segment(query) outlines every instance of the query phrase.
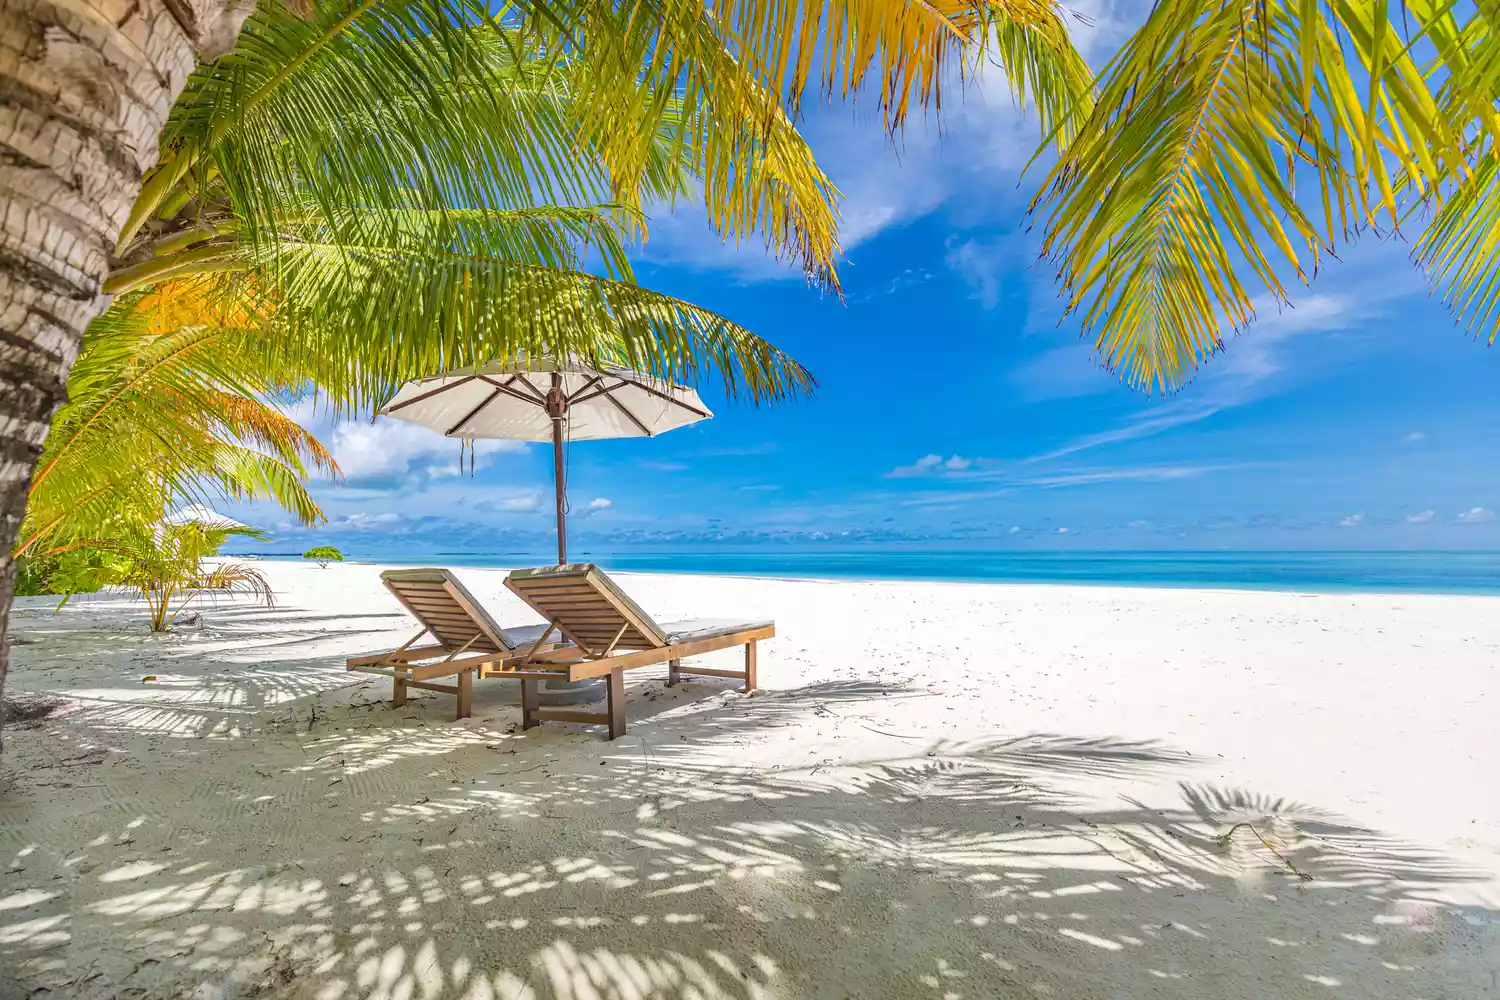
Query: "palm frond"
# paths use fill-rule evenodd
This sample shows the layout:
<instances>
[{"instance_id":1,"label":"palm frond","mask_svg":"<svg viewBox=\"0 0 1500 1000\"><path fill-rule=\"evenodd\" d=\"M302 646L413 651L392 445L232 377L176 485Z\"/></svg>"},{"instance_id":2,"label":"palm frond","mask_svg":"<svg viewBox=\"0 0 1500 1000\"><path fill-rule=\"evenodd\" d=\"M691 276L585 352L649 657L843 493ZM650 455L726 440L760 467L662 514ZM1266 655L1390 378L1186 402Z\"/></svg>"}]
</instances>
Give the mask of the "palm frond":
<instances>
[{"instance_id":1,"label":"palm frond","mask_svg":"<svg viewBox=\"0 0 1500 1000\"><path fill-rule=\"evenodd\" d=\"M1106 68L1098 102L1033 202L1033 211L1045 217L1044 253L1056 263L1067 313L1078 312L1100 360L1134 387L1172 391L1223 344L1222 331L1243 329L1253 318L1254 287L1285 302L1284 271L1309 281L1325 255L1361 230L1399 217L1406 188L1427 189L1462 160L1461 128L1443 116L1412 46L1428 22L1404 32L1385 6L1361 0L1332 0L1325 4L1271 0L1228 6L1193 0L1156 6L1144 26ZM1439 20L1442 12L1430 7L1414 13Z\"/></svg>"},{"instance_id":2,"label":"palm frond","mask_svg":"<svg viewBox=\"0 0 1500 1000\"><path fill-rule=\"evenodd\" d=\"M339 474L331 455L308 432L263 401L285 381L305 380L286 364L296 359L272 354L262 329L218 324L214 320L250 316L239 302L222 307L199 286L177 284L119 300L92 328L70 378L70 402L57 413L32 485L17 552L43 553L116 536L133 525L158 525L168 505L188 499L265 497L281 503L306 522L322 516L303 484L311 468L331 476Z\"/></svg>"},{"instance_id":3,"label":"palm frond","mask_svg":"<svg viewBox=\"0 0 1500 1000\"><path fill-rule=\"evenodd\" d=\"M608 359L669 380L696 383L713 374L729 395L766 403L810 392L816 383L807 371L775 347L736 324L690 303L592 272L543 267L421 246L363 246L303 240L284 243L273 257L246 264L275 270L265 283L276 289L275 314L267 340L282 353L272 362L303 373L343 406L356 409L379 404L410 378L524 354ZM221 282L227 295L240 291L232 275L216 275L203 280Z\"/></svg>"}]
</instances>

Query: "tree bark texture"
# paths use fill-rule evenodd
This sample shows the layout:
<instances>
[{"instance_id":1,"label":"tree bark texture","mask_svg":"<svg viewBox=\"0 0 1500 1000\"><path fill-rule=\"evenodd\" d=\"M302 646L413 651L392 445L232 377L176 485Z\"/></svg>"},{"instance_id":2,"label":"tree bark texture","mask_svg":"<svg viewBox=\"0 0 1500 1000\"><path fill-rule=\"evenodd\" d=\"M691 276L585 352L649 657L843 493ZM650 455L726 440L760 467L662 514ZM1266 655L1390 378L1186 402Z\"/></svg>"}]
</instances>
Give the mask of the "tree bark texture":
<instances>
[{"instance_id":1,"label":"tree bark texture","mask_svg":"<svg viewBox=\"0 0 1500 1000\"><path fill-rule=\"evenodd\" d=\"M5 635L15 579L12 553L33 471L54 410L64 401L68 371L77 354L85 328L109 303L101 288L110 251L149 170L157 161L159 136L172 105L199 59L215 57L230 48L254 0L0 0L0 637ZM0 692L3 696L9 643L0 638Z\"/></svg>"}]
</instances>

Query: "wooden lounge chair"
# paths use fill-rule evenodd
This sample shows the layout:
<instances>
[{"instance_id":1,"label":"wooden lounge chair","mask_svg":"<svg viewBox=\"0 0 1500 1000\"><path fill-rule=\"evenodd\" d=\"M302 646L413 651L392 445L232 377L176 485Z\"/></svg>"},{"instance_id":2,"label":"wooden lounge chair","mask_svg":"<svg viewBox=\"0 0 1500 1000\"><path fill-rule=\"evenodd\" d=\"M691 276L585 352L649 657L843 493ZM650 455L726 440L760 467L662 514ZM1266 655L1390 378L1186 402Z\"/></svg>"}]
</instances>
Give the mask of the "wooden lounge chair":
<instances>
[{"instance_id":1,"label":"wooden lounge chair","mask_svg":"<svg viewBox=\"0 0 1500 1000\"><path fill-rule=\"evenodd\" d=\"M521 676L523 727L528 729L547 721L605 725L611 741L626 732L623 671L660 663L668 663L668 684L676 684L683 672L742 679L747 692L756 686L757 641L775 636L774 622L725 623L700 621L658 625L601 570L589 563L513 571L505 585L547 621L547 627L527 654L481 666L480 677ZM607 708L603 714L540 707L536 680L548 676L576 680L607 677ZM744 671L681 667L683 658L740 645L745 647ZM543 648L556 632L568 640L568 645Z\"/></svg>"},{"instance_id":2,"label":"wooden lounge chair","mask_svg":"<svg viewBox=\"0 0 1500 1000\"><path fill-rule=\"evenodd\" d=\"M457 702L456 718L466 718L472 714L472 687L475 673L484 666L543 648L538 642L546 628L540 625L507 629L498 626L475 597L445 568L423 568L383 571L381 581L423 627L396 650L353 657L345 661L347 670L385 675L393 678L393 705L404 705L409 687L454 694ZM434 679L456 675L454 684L436 683ZM420 646L414 644L426 634L434 641Z\"/></svg>"}]
</instances>

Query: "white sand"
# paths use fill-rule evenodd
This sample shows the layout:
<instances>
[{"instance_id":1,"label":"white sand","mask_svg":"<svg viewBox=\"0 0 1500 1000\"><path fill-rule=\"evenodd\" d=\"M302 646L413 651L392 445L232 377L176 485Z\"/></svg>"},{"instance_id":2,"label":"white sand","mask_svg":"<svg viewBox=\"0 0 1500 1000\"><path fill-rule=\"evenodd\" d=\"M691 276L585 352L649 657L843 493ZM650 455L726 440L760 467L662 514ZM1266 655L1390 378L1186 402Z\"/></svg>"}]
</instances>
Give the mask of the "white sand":
<instances>
[{"instance_id":1,"label":"white sand","mask_svg":"<svg viewBox=\"0 0 1500 1000\"><path fill-rule=\"evenodd\" d=\"M775 582L728 578L621 576L640 604L660 617L775 616L780 636L762 647L760 696L744 697L722 680L663 689L663 668L628 674L630 734L611 744L590 730L552 725L521 734L510 680L477 684L475 718L454 723L451 698L432 695L392 710L386 680L345 674L340 658L400 642L412 627L379 587L375 567L264 564L282 596L275 611L229 603L206 611L203 630L149 636L139 604L83 600L54 617L45 601L21 601L8 695L61 695L68 703L37 727L9 731L0 777L0 997L558 998L565 1000L768 998L1500 998L1500 600L946 584ZM460 573L506 622L531 620L491 570Z\"/></svg>"}]
</instances>

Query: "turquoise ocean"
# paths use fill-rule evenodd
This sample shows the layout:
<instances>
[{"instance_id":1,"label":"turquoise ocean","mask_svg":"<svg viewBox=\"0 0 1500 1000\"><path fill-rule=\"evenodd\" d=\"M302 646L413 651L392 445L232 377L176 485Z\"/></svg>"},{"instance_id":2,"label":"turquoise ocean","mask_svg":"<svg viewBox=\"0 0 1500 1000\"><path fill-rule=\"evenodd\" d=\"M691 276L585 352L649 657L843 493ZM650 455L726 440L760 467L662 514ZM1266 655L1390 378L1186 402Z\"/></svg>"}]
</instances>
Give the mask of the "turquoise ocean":
<instances>
[{"instance_id":1,"label":"turquoise ocean","mask_svg":"<svg viewBox=\"0 0 1500 1000\"><path fill-rule=\"evenodd\" d=\"M611 571L737 575L771 578L926 580L937 581L1231 588L1275 591L1500 594L1500 552L1349 551L1217 552L1163 551L1075 551L1050 553L871 547L840 549L807 546L683 549L592 550L584 545L569 553L572 561L596 563ZM494 567L542 565L555 561L555 555L531 551L392 551L383 546L365 551L346 547L345 556L352 560L395 564ZM288 558L299 554L281 551L256 553L269 558Z\"/></svg>"}]
</instances>

